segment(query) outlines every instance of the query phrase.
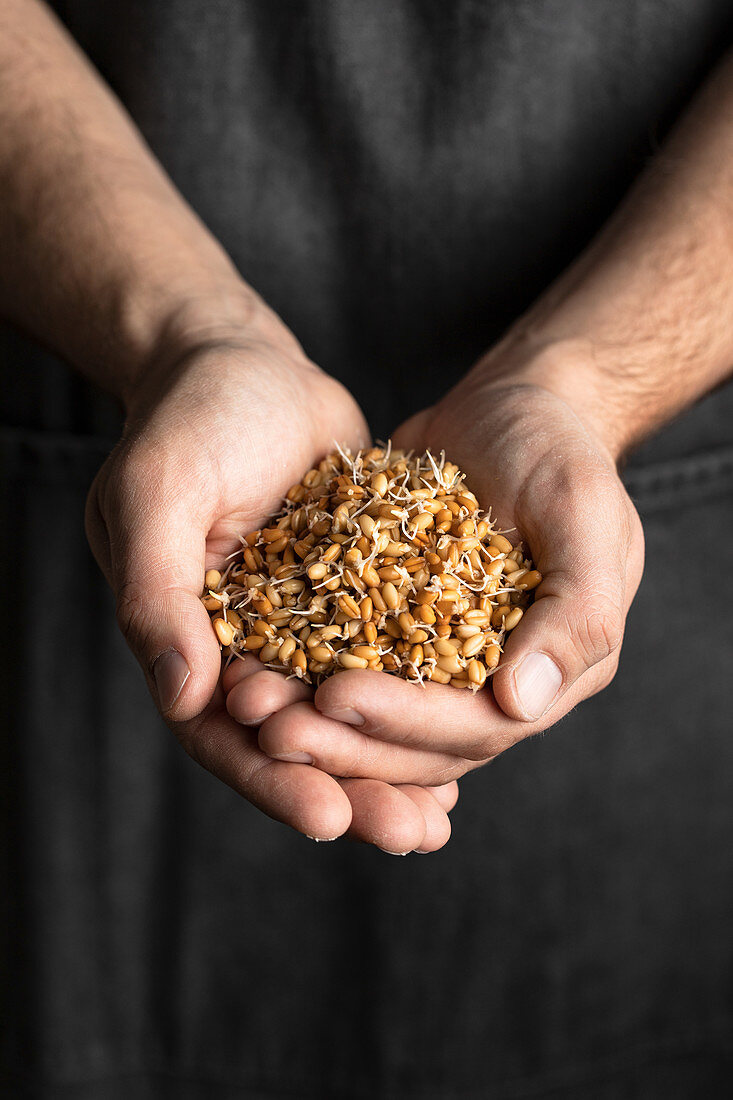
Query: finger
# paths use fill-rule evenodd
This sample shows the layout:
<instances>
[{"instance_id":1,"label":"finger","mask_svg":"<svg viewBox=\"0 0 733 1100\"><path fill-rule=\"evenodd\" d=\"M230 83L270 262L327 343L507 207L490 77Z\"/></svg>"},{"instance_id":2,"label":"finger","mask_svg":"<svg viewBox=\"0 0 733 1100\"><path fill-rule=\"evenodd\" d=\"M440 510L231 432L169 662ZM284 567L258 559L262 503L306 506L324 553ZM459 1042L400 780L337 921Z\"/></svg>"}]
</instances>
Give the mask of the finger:
<instances>
[{"instance_id":1,"label":"finger","mask_svg":"<svg viewBox=\"0 0 733 1100\"><path fill-rule=\"evenodd\" d=\"M353 727L325 717L319 713L311 702L298 702L283 709L273 707L273 713L262 723L259 733L259 746L268 756L278 759L311 763L329 774L342 777L366 777L392 783L416 783L422 786L442 785L476 767L475 762L458 758L449 754L395 745L376 739ZM237 690L246 689L257 677L245 681Z\"/></svg>"},{"instance_id":2,"label":"finger","mask_svg":"<svg viewBox=\"0 0 733 1100\"><path fill-rule=\"evenodd\" d=\"M255 674L263 669L262 663L252 653L238 655L223 669L221 676L221 683L226 695L239 683L244 679Z\"/></svg>"},{"instance_id":3,"label":"finger","mask_svg":"<svg viewBox=\"0 0 733 1100\"><path fill-rule=\"evenodd\" d=\"M429 786L425 788L431 793L446 812L450 812L455 806L459 797L459 784L455 781L439 786Z\"/></svg>"},{"instance_id":4,"label":"finger","mask_svg":"<svg viewBox=\"0 0 733 1100\"><path fill-rule=\"evenodd\" d=\"M178 722L198 714L212 696L220 671L220 650L207 613L199 599L204 571L208 517L190 496L179 489L185 474L159 447L152 455L146 451L117 457L100 480L98 492L90 494L89 524L90 538L98 540L99 520L91 504L92 498L99 506L108 537L108 574L117 602L117 619L127 641L144 670L150 688L162 714Z\"/></svg>"},{"instance_id":5,"label":"finger","mask_svg":"<svg viewBox=\"0 0 733 1100\"><path fill-rule=\"evenodd\" d=\"M245 675L228 693L226 703L228 712L236 721L251 726L261 726L271 716L285 708L292 709L294 705L312 697L312 691L310 687L294 677L287 677L276 671L263 668L261 663L257 660L258 669L249 675ZM302 754L294 756L291 750L290 759L303 761ZM321 769L334 774L328 767ZM281 754L280 759L287 758Z\"/></svg>"},{"instance_id":6,"label":"finger","mask_svg":"<svg viewBox=\"0 0 733 1100\"><path fill-rule=\"evenodd\" d=\"M581 677L552 710L535 722L525 722L509 718L496 702L489 685L474 694L448 685L429 684L420 686L389 675L368 670L350 670L329 678L317 688L313 703L321 713L339 722L352 725L370 737L400 745L446 753L469 760L484 763L526 737L543 730L558 720L582 699L607 685L615 670L617 657L613 655Z\"/></svg>"},{"instance_id":7,"label":"finger","mask_svg":"<svg viewBox=\"0 0 733 1100\"><path fill-rule=\"evenodd\" d=\"M236 723L225 711L223 693L219 687L213 700L201 715L188 722L173 725L174 731L190 756L203 767L231 787L266 814L313 838L329 840L344 834L351 824L351 805L347 796L336 780L317 769L299 764L273 761L259 750L254 732Z\"/></svg>"},{"instance_id":8,"label":"finger","mask_svg":"<svg viewBox=\"0 0 733 1100\"><path fill-rule=\"evenodd\" d=\"M289 825L313 839L331 840L345 833L354 839L373 844L391 853L403 854L416 849L433 850L447 839L450 828L441 802L454 805L456 784L450 784L422 797L419 788L398 788L371 780L336 780L317 769L298 764L269 760L257 749L253 733L235 725L221 710L222 691L218 690L213 702L198 719L174 727L185 748L194 759L268 815Z\"/></svg>"},{"instance_id":9,"label":"finger","mask_svg":"<svg viewBox=\"0 0 733 1100\"><path fill-rule=\"evenodd\" d=\"M426 837L427 825L424 813L414 800L401 790L386 783L370 779L348 778L337 780L351 803L352 819L346 835L350 837L376 846L390 854L405 855L419 847Z\"/></svg>"},{"instance_id":10,"label":"finger","mask_svg":"<svg viewBox=\"0 0 733 1100\"><path fill-rule=\"evenodd\" d=\"M350 670L329 678L318 687L313 702L320 713L337 721L354 727L368 737L406 747L446 753L470 760L482 760L514 743L511 721L499 711L488 689L474 693L439 684L418 685L390 675L366 670ZM486 752L488 733L494 733L493 753Z\"/></svg>"},{"instance_id":11,"label":"finger","mask_svg":"<svg viewBox=\"0 0 733 1100\"><path fill-rule=\"evenodd\" d=\"M426 823L426 830L422 841L415 851L425 854L439 849L447 843L451 834L451 824L447 814L431 792L422 787L414 785L400 785L399 790L409 797L422 812Z\"/></svg>"},{"instance_id":12,"label":"finger","mask_svg":"<svg viewBox=\"0 0 733 1100\"><path fill-rule=\"evenodd\" d=\"M495 699L505 713L516 720L533 721L542 717L587 671L609 659L621 646L626 614L640 577L636 549L638 542L631 527L635 513L626 506L622 491L606 473L596 478L575 466L536 474L535 482L523 494L518 522L526 532L543 578L534 602L506 641L503 658L491 682Z\"/></svg>"}]
</instances>

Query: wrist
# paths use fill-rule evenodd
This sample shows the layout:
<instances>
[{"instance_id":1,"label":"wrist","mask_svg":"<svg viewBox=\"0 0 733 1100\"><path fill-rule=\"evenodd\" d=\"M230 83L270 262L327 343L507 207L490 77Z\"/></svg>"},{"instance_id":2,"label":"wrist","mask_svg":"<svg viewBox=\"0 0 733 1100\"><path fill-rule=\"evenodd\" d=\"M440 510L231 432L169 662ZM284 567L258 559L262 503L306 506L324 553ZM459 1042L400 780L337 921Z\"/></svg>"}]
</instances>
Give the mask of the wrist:
<instances>
[{"instance_id":1,"label":"wrist","mask_svg":"<svg viewBox=\"0 0 733 1100\"><path fill-rule=\"evenodd\" d=\"M586 428L598 441L615 465L629 446L623 410L619 402L605 391L603 373L599 369L592 345L585 340L542 341L524 330L512 331L479 360L464 381L469 385L496 388L534 386L549 391L570 406Z\"/></svg>"},{"instance_id":2,"label":"wrist","mask_svg":"<svg viewBox=\"0 0 733 1100\"><path fill-rule=\"evenodd\" d=\"M265 346L275 349L288 358L307 360L296 339L280 319L252 289L238 277L212 280L184 288L156 314L135 317L134 306L130 311L129 328L134 334L130 344L136 351L115 375L119 382L118 395L128 413L140 402L142 393L156 387L183 362L189 360L197 352L218 346L243 347Z\"/></svg>"},{"instance_id":3,"label":"wrist","mask_svg":"<svg viewBox=\"0 0 733 1100\"><path fill-rule=\"evenodd\" d=\"M482 358L471 373L485 383L536 385L549 391L568 404L616 465L647 436L678 411L683 402L676 402L673 380L669 380L664 401L660 397L660 385L651 366L646 372L637 355L633 362L633 369L628 369L629 355L622 348L598 344L588 337L549 337L530 325L516 327Z\"/></svg>"}]
</instances>

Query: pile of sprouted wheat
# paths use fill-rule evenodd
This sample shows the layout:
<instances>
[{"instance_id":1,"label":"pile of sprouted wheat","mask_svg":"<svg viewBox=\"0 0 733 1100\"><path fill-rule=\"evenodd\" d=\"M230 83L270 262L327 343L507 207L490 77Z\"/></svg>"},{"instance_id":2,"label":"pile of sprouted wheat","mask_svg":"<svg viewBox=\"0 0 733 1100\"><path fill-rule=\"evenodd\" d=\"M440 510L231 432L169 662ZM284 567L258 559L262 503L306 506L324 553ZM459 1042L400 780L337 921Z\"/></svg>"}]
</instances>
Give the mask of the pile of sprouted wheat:
<instances>
[{"instance_id":1,"label":"pile of sprouted wheat","mask_svg":"<svg viewBox=\"0 0 733 1100\"><path fill-rule=\"evenodd\" d=\"M231 657L255 654L266 667L288 672L311 684L346 668L382 670L420 683L430 681L477 690L499 663L504 637L518 624L542 576L505 535L494 531L489 513L482 513L457 466L427 451L421 455L394 450L388 445L354 453L338 448L289 490L282 511L265 527L246 536L223 572L208 570L202 600L211 615L217 639Z\"/></svg>"}]
</instances>

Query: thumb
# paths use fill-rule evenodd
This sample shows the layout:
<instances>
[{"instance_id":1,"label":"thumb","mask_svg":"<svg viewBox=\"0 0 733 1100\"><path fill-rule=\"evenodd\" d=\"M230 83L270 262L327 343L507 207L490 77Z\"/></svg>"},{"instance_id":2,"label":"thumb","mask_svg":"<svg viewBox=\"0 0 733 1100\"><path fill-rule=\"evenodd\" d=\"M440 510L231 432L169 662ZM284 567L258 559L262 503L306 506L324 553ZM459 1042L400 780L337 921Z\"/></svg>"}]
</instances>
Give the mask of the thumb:
<instances>
[{"instance_id":1,"label":"thumb","mask_svg":"<svg viewBox=\"0 0 733 1100\"><path fill-rule=\"evenodd\" d=\"M563 472L563 489L544 498L552 503L546 508L536 501L521 526L543 577L534 601L506 642L505 654L491 682L495 699L508 716L525 721L537 720L552 708L555 721L560 715L553 710L567 690L587 673L582 685L587 696L606 686L615 673L628 607L640 580L643 553L634 522L635 512L625 503L623 490L609 481L589 486L584 478Z\"/></svg>"},{"instance_id":2,"label":"thumb","mask_svg":"<svg viewBox=\"0 0 733 1100\"><path fill-rule=\"evenodd\" d=\"M168 720L185 721L201 712L213 695L221 668L220 651L208 615L199 599L205 568L207 523L193 513L189 495L152 478L142 462L115 475L115 466L108 472L103 470L91 493L87 513L87 528L92 548L111 585L116 598L117 621L129 645L141 665L158 708Z\"/></svg>"}]
</instances>

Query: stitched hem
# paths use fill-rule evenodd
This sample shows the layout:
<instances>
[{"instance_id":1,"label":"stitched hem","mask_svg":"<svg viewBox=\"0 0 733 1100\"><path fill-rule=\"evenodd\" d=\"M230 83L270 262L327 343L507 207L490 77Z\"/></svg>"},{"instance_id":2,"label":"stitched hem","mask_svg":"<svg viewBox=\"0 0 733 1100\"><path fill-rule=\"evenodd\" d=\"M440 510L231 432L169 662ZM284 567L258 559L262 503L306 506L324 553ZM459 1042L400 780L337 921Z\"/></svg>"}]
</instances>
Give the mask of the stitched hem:
<instances>
[{"instance_id":1,"label":"stitched hem","mask_svg":"<svg viewBox=\"0 0 733 1100\"><path fill-rule=\"evenodd\" d=\"M678 507L733 493L733 447L725 446L678 459L628 469L623 476L628 492L641 512L649 512Z\"/></svg>"},{"instance_id":2,"label":"stitched hem","mask_svg":"<svg viewBox=\"0 0 733 1100\"><path fill-rule=\"evenodd\" d=\"M31 431L0 426L0 449L4 477L25 483L64 484L77 484L87 487L114 445L114 441L101 437L59 433Z\"/></svg>"},{"instance_id":3,"label":"stitched hem","mask_svg":"<svg viewBox=\"0 0 733 1100\"><path fill-rule=\"evenodd\" d=\"M70 1098L75 1095L92 1100L95 1090L108 1086L126 1089L136 1081L142 1085L176 1088L175 1096L185 1100L194 1096L208 1097L218 1094L240 1096L245 1100L347 1100L372 1100L376 1094L383 1100L539 1100L578 1094L578 1090L593 1089L585 1095L596 1097L600 1086L621 1087L623 1079L674 1068L685 1062L698 1067L701 1074L715 1067L725 1068L727 1078L733 1058L733 1020L725 1020L707 1030L697 1029L661 1040L636 1042L608 1056L531 1077L519 1077L476 1086L431 1088L423 1085L396 1089L395 1085L377 1082L298 1082L268 1083L224 1078L205 1068L176 1069L151 1066L86 1077L71 1081L54 1081L37 1078L30 1074L8 1072L0 1076L0 1086L16 1090L4 1094L9 1097ZM183 1086L190 1086L186 1095L180 1091Z\"/></svg>"}]
</instances>

